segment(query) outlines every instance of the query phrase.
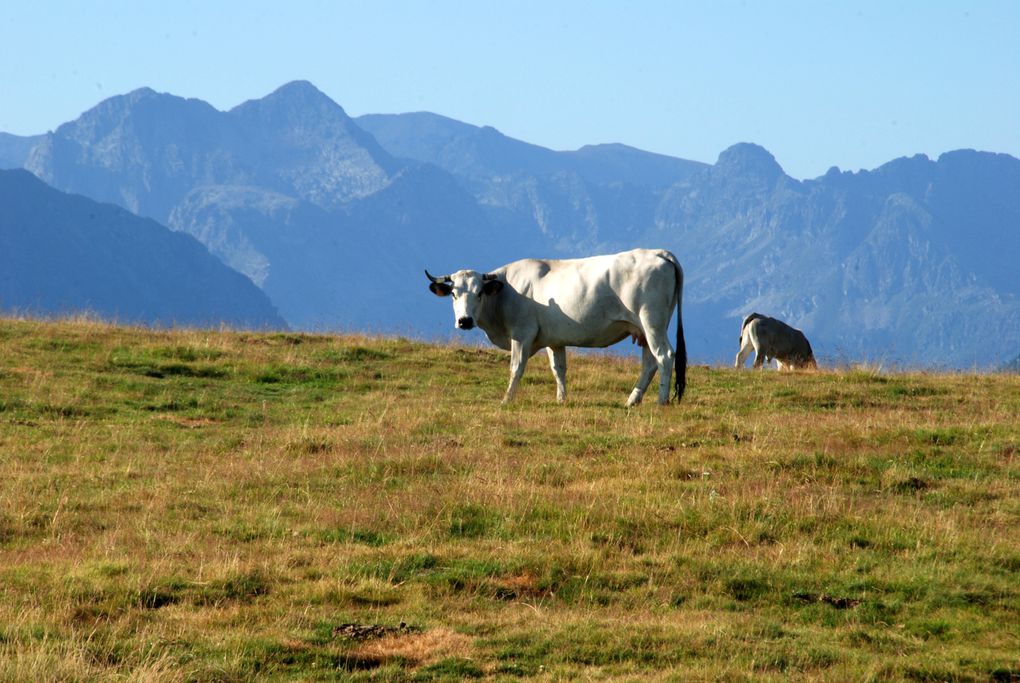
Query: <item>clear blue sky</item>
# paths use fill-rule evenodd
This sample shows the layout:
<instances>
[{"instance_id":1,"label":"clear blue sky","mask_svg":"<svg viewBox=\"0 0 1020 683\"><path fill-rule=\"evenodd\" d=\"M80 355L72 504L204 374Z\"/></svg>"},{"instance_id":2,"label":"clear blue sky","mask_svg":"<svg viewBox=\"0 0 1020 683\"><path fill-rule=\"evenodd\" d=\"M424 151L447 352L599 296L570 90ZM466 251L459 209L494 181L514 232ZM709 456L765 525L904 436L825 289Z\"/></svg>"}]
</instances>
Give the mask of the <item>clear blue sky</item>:
<instances>
[{"instance_id":1,"label":"clear blue sky","mask_svg":"<svg viewBox=\"0 0 1020 683\"><path fill-rule=\"evenodd\" d=\"M1020 1L885 0L862 2L749 0L745 1L419 0L232 2L181 0L84 1L6 0L0 13L0 131L23 135L49 131L104 99L142 86L207 101L221 110L265 95L289 80L308 79L353 115L427 110L479 125L492 125L508 135L556 149L573 149L589 143L620 142L648 150L711 163L730 144L749 140L767 147L791 176L801 178L820 176L833 164L847 170L874 167L896 157L968 147L1020 156Z\"/></svg>"}]
</instances>

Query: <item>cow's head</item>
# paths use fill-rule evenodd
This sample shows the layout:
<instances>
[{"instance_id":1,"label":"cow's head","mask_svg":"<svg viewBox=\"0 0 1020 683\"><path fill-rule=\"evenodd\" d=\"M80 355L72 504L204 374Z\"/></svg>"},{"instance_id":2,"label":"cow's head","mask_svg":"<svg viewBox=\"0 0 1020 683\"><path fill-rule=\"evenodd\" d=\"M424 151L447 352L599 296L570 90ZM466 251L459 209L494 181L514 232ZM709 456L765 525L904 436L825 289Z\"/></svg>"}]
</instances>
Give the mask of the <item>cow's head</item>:
<instances>
[{"instance_id":1,"label":"cow's head","mask_svg":"<svg viewBox=\"0 0 1020 683\"><path fill-rule=\"evenodd\" d=\"M438 277L433 276L426 271L426 275L430 281L429 289L439 297L452 296L454 312L455 327L469 331L475 326L479 307L482 303L483 297L496 295L503 289L503 283L493 274L483 274L469 270L462 270L449 275Z\"/></svg>"},{"instance_id":2,"label":"cow's head","mask_svg":"<svg viewBox=\"0 0 1020 683\"><path fill-rule=\"evenodd\" d=\"M810 369L817 370L818 366L813 353L812 347L806 337L801 333L804 347L798 357L794 359L794 366L800 369Z\"/></svg>"},{"instance_id":3,"label":"cow's head","mask_svg":"<svg viewBox=\"0 0 1020 683\"><path fill-rule=\"evenodd\" d=\"M817 370L818 366L816 361L813 355L809 352L806 358L800 361L797 367L804 369L808 369Z\"/></svg>"}]
</instances>

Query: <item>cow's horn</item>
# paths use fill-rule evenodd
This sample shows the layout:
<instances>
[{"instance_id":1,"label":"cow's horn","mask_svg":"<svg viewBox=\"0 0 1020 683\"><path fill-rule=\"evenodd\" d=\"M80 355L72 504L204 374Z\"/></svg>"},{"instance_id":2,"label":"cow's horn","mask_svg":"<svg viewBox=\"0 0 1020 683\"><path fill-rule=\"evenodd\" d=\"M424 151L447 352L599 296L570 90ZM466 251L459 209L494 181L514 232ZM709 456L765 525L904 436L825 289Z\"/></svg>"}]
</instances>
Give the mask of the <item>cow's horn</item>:
<instances>
[{"instance_id":1,"label":"cow's horn","mask_svg":"<svg viewBox=\"0 0 1020 683\"><path fill-rule=\"evenodd\" d=\"M429 280L435 283L452 283L451 276L447 275L441 277L437 277L433 276L425 269L425 273Z\"/></svg>"}]
</instances>

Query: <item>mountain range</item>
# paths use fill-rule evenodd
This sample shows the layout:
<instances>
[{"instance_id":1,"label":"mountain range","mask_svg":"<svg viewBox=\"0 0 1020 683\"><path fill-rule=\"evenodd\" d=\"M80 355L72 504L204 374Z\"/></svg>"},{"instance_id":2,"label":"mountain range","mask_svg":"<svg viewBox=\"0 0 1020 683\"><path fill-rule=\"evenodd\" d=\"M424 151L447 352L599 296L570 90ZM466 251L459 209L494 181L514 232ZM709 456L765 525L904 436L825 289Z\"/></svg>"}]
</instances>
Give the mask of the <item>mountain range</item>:
<instances>
[{"instance_id":1,"label":"mountain range","mask_svg":"<svg viewBox=\"0 0 1020 683\"><path fill-rule=\"evenodd\" d=\"M114 204L196 238L219 259L263 290L291 328L310 330L357 330L442 338L453 335L450 307L429 294L422 271L486 270L523 256L575 257L639 246L668 247L686 268L685 327L693 360L728 361L735 356L740 319L753 310L785 319L807 333L822 360L862 360L928 367L997 367L1020 353L1020 287L1015 268L1020 252L1020 161L1008 155L966 150L894 160L876 169L852 173L834 168L819 178L800 181L788 176L767 149L743 142L724 150L713 165L611 144L559 152L507 137L497 131L426 112L353 117L308 82L298 81L225 112L199 101L143 89L108 99L49 134L28 138L0 135L0 166L23 167L59 190Z\"/></svg>"},{"instance_id":2,"label":"mountain range","mask_svg":"<svg viewBox=\"0 0 1020 683\"><path fill-rule=\"evenodd\" d=\"M56 317L84 312L124 323L165 326L216 327L222 324L239 328L278 329L287 327L266 295L249 280L212 256L204 246L188 235L172 232L153 220L140 217L120 207L58 191L24 170L0 170L0 312Z\"/></svg>"}]
</instances>

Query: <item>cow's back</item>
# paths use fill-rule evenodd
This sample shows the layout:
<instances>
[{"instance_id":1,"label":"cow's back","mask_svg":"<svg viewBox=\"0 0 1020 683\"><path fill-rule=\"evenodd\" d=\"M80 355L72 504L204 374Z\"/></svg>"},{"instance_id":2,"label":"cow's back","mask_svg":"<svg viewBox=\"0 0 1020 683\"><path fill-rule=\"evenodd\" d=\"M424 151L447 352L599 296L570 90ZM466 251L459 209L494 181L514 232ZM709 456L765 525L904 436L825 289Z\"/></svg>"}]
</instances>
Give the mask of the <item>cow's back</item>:
<instances>
[{"instance_id":1,"label":"cow's back","mask_svg":"<svg viewBox=\"0 0 1020 683\"><path fill-rule=\"evenodd\" d=\"M767 355L785 361L798 361L805 360L811 356L811 349L805 335L800 331L775 318L761 316L748 322L749 329Z\"/></svg>"},{"instance_id":2,"label":"cow's back","mask_svg":"<svg viewBox=\"0 0 1020 683\"><path fill-rule=\"evenodd\" d=\"M513 303L516 315L534 317L542 333L542 344L553 344L607 346L622 339L640 326L640 316L646 308L665 312L667 323L676 301L676 262L672 254L663 250L638 249L616 254L577 259L550 260L528 259L513 262L501 269L507 283L514 293L529 301Z\"/></svg>"}]
</instances>

